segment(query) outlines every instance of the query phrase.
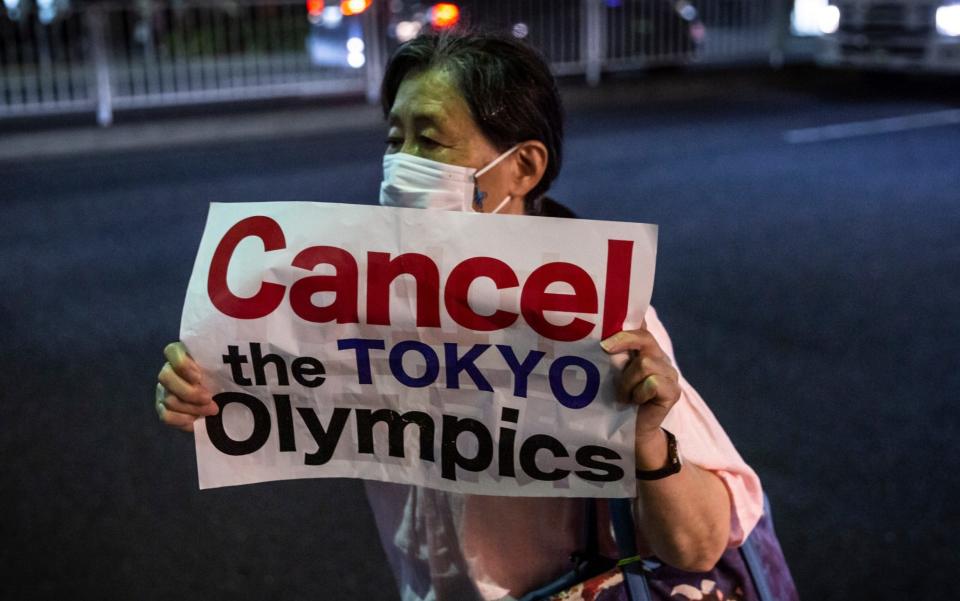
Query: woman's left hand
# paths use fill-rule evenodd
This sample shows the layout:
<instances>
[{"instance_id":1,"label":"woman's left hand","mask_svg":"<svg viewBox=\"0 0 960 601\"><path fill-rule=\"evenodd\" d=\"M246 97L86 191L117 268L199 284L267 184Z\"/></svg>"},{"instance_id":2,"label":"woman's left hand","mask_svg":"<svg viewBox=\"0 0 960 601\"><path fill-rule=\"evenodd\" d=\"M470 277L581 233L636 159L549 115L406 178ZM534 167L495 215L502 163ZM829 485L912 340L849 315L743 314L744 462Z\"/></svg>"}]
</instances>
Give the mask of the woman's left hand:
<instances>
[{"instance_id":1,"label":"woman's left hand","mask_svg":"<svg viewBox=\"0 0 960 601\"><path fill-rule=\"evenodd\" d=\"M644 441L658 435L660 427L672 407L678 402L681 392L678 372L674 367L669 357L643 323L639 329L622 331L602 341L601 346L609 354L628 352L629 357L620 374L618 386L619 397L623 401L638 404L636 427L637 441Z\"/></svg>"}]
</instances>

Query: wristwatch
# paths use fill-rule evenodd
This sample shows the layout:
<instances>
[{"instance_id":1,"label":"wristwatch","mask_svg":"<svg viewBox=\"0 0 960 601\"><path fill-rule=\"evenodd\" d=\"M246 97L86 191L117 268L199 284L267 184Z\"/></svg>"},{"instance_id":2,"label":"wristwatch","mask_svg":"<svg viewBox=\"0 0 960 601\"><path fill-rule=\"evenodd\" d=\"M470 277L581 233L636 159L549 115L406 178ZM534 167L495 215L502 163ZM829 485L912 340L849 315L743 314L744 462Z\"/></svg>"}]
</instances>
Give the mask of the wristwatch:
<instances>
[{"instance_id":1,"label":"wristwatch","mask_svg":"<svg viewBox=\"0 0 960 601\"><path fill-rule=\"evenodd\" d=\"M636 479L641 480L648 481L661 479L679 472L682 466L682 462L679 455L676 437L670 432L665 429L661 428L666 435L667 439L668 456L666 464L664 467L654 470L644 470L636 469Z\"/></svg>"}]
</instances>

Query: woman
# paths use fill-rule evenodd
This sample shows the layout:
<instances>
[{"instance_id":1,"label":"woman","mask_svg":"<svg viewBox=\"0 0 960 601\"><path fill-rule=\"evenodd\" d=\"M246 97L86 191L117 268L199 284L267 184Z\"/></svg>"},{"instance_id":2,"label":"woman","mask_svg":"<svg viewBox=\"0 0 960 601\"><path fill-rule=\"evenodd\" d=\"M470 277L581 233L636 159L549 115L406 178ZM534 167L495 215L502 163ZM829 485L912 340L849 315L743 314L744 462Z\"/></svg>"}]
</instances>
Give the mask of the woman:
<instances>
[{"instance_id":1,"label":"woman","mask_svg":"<svg viewBox=\"0 0 960 601\"><path fill-rule=\"evenodd\" d=\"M560 170L562 151L562 111L555 83L545 63L533 50L513 40L491 35L422 36L400 47L388 65L381 94L388 127L381 205L517 214L572 216L570 212L544 195ZM636 466L641 471L634 510L639 550L687 572L710 570L726 548L742 543L762 514L762 492L758 478L738 454L704 402L675 369L670 340L651 307L639 328L621 332L600 343L620 368L620 400L637 405ZM518 597L567 571L570 553L582 547L583 499L498 497L461 495L397 484L367 482L367 489L381 537L404 599L496 599ZM195 418L216 413L217 407L204 387L202 374L180 343L165 348L167 361L159 375L157 409L162 422L190 431ZM609 528L601 528L602 547L613 555ZM677 463L677 447L684 460Z\"/></svg>"}]
</instances>

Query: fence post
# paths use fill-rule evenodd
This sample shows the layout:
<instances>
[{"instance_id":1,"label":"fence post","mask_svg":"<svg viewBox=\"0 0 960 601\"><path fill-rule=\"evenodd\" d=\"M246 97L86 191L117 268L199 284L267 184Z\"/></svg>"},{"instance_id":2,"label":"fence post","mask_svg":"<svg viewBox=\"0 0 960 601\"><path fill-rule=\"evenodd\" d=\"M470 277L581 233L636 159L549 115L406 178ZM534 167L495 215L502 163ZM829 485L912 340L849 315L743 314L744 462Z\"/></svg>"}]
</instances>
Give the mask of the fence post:
<instances>
[{"instance_id":1,"label":"fence post","mask_svg":"<svg viewBox=\"0 0 960 601\"><path fill-rule=\"evenodd\" d=\"M602 70L605 44L605 16L603 0L582 0L582 8L584 19L584 40L583 45L586 79L589 86L594 87L599 84Z\"/></svg>"},{"instance_id":2,"label":"fence post","mask_svg":"<svg viewBox=\"0 0 960 601\"><path fill-rule=\"evenodd\" d=\"M789 32L790 15L792 11L792 0L775 0L773 4L769 27L770 27L769 50L768 60L771 66L778 69L783 66L785 61L786 45Z\"/></svg>"},{"instance_id":3,"label":"fence post","mask_svg":"<svg viewBox=\"0 0 960 601\"><path fill-rule=\"evenodd\" d=\"M383 26L384 16L380 11L381 2L373 2L364 14L364 27L366 66L366 99L371 104L377 104L380 100L380 88L385 70L386 54L386 47L385 43L386 33Z\"/></svg>"},{"instance_id":4,"label":"fence post","mask_svg":"<svg viewBox=\"0 0 960 601\"><path fill-rule=\"evenodd\" d=\"M98 6L91 6L87 12L87 28L89 33L95 78L96 117L99 125L108 126L112 124L113 116L113 101L107 38L105 9Z\"/></svg>"}]
</instances>

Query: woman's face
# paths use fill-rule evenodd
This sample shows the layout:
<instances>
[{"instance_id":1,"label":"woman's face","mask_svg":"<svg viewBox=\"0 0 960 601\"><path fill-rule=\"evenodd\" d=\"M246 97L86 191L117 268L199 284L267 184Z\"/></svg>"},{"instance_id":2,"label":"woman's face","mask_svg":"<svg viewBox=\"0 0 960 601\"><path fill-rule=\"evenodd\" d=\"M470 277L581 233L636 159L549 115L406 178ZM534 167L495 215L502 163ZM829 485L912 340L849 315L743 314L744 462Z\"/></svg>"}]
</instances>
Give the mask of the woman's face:
<instances>
[{"instance_id":1,"label":"woman's face","mask_svg":"<svg viewBox=\"0 0 960 601\"><path fill-rule=\"evenodd\" d=\"M454 84L452 74L442 68L409 74L402 82L388 117L387 154L401 152L449 164L480 169L498 157L500 153L481 132L472 117L468 105ZM499 211L503 213L523 213L523 196L517 195L513 181L516 171L514 153L478 178L477 187L486 194L483 211L492 211L508 194L513 198Z\"/></svg>"}]
</instances>

